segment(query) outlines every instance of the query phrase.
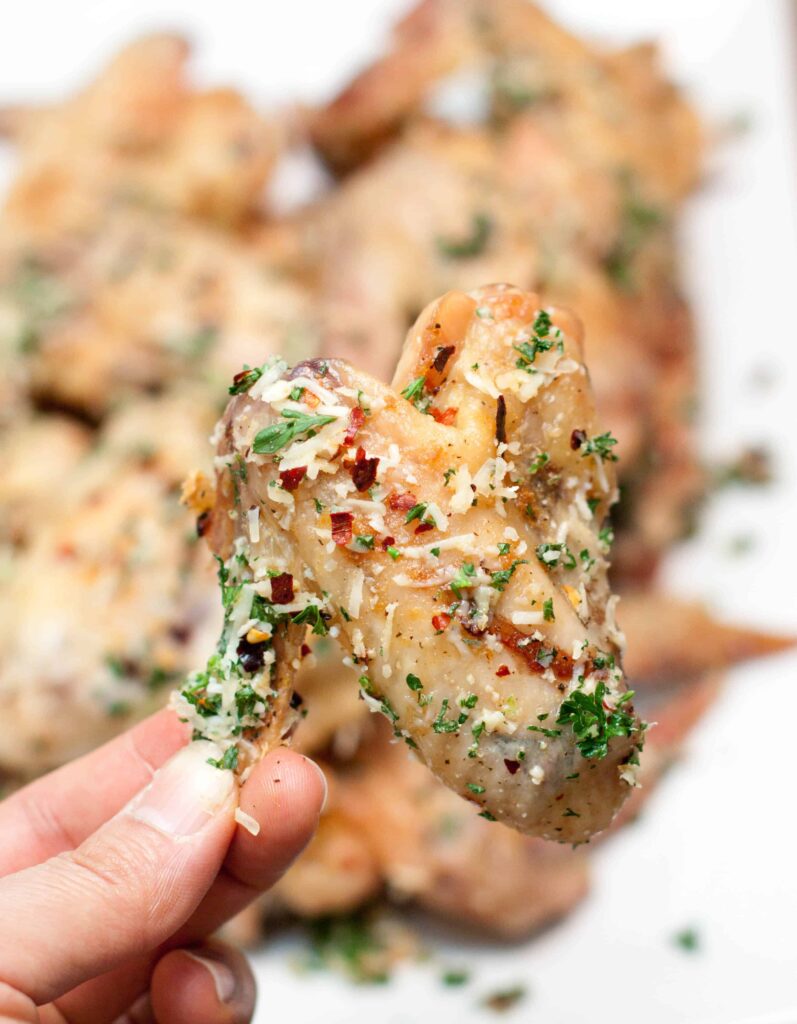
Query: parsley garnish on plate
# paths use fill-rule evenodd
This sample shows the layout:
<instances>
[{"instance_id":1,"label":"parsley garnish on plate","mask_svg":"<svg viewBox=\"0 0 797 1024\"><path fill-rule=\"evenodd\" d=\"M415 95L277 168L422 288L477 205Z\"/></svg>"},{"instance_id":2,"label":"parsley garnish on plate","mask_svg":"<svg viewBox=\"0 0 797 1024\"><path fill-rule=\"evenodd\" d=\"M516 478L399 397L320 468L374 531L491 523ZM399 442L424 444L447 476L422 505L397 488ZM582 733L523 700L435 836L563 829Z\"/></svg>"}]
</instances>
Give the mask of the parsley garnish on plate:
<instances>
[{"instance_id":1,"label":"parsley garnish on plate","mask_svg":"<svg viewBox=\"0 0 797 1024\"><path fill-rule=\"evenodd\" d=\"M700 937L697 931L694 927L686 927L677 932L673 937L673 943L684 952L691 953L699 951L700 947Z\"/></svg>"}]
</instances>

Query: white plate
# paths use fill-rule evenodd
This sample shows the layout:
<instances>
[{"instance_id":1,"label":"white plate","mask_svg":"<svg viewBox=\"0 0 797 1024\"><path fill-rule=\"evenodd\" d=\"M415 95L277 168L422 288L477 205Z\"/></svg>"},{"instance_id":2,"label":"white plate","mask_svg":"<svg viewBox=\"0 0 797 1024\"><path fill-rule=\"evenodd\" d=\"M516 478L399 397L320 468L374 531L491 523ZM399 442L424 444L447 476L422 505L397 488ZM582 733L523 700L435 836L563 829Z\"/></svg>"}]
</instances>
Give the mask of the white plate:
<instances>
[{"instance_id":1,"label":"white plate","mask_svg":"<svg viewBox=\"0 0 797 1024\"><path fill-rule=\"evenodd\" d=\"M641 821L595 853L593 894L567 921L532 942L512 947L436 941L436 962L403 970L386 988L356 988L329 974L295 975L285 939L255 957L262 995L257 1021L288 1019L307 1024L485 1021L490 1015L476 1007L479 996L498 986L525 983L530 996L505 1018L558 1024L642 1021L648 1024L791 1024L797 1020L797 831L793 783L797 714L797 661L791 655L737 670L725 695L694 736L690 754L657 791ZM666 576L672 589L704 596L716 609L741 622L797 630L797 542L794 529L797 470L797 248L795 196L793 22L787 0L560 0L549 7L576 28L621 41L652 34L662 38L673 75L688 86L709 120L722 121L741 113L751 117L752 130L713 157L710 176L684 224L684 280L698 316L703 366L703 446L711 457L726 455L751 442L765 442L776 456L777 483L769 489L725 494L710 503L699 537L671 559ZM231 80L264 101L325 96L371 54L394 14L408 5L398 0L349 0L345 3L296 0L284 5L161 0L25 0L6 18L0 44L0 97L57 96L83 79L115 45L147 27L186 27L197 40L202 77ZM439 983L440 964L467 964L474 978L465 988L446 989ZM688 956L673 945L672 934L689 924L699 931L701 950ZM728 549L742 535L754 539L749 554L733 557Z\"/></svg>"}]
</instances>

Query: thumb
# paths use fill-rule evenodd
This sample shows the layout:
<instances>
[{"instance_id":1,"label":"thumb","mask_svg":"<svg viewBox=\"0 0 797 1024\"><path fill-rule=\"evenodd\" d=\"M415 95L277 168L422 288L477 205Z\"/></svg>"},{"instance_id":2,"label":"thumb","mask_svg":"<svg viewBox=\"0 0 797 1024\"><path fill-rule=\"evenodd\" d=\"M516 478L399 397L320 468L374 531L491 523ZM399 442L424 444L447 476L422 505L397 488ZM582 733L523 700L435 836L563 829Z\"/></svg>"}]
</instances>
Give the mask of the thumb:
<instances>
[{"instance_id":1,"label":"thumb","mask_svg":"<svg viewBox=\"0 0 797 1024\"><path fill-rule=\"evenodd\" d=\"M221 753L211 743L193 743L179 752L153 776L152 782L132 802L75 850L0 880L0 982L30 998L36 1004L46 1003L86 980L115 967L133 955L148 951L169 937L196 908L218 872L233 833L236 783L232 773L210 765L207 759ZM4 1010L0 996L0 1019Z\"/></svg>"}]
</instances>

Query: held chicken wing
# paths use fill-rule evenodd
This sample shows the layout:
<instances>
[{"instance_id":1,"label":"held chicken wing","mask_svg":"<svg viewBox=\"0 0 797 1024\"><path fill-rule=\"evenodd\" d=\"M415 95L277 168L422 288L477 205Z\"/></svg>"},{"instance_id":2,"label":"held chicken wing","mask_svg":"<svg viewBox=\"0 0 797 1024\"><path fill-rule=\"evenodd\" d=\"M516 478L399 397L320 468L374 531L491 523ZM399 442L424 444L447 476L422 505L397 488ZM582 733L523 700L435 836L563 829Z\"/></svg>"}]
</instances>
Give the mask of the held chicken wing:
<instances>
[{"instance_id":1,"label":"held chicken wing","mask_svg":"<svg viewBox=\"0 0 797 1024\"><path fill-rule=\"evenodd\" d=\"M208 530L218 557L226 617L222 640L206 671L193 675L175 701L181 716L225 748L223 766L246 770L261 748L289 730L290 682L305 629L341 636L367 704L389 717L395 731L450 788L479 805L483 814L532 835L581 842L607 825L634 783L643 728L633 712L620 665L620 641L606 577L609 536L601 523L615 496L612 436L598 429L576 321L561 310L540 308L538 297L501 284L466 293L452 292L426 308L411 331L391 388L338 361L313 360L290 369L279 359L237 375L233 398L217 430L217 495Z\"/></svg>"}]
</instances>

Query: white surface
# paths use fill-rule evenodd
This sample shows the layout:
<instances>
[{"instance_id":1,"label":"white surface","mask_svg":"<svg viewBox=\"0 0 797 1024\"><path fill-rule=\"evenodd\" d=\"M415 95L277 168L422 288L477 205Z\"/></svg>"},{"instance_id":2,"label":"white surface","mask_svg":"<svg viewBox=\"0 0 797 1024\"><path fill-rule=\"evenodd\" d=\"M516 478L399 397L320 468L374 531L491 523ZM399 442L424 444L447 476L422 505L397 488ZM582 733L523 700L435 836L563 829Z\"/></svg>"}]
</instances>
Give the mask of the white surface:
<instances>
[{"instance_id":1,"label":"white surface","mask_svg":"<svg viewBox=\"0 0 797 1024\"><path fill-rule=\"evenodd\" d=\"M388 987L362 989L321 973L298 979L281 944L256 958L262 993L258 1021L288 1019L304 1024L483 1020L492 1016L475 1008L479 996L501 984L527 983L531 996L504 1019L559 1024L640 1021L650 1024L731 1024L756 1021L784 1024L797 1020L797 829L793 793L793 750L797 733L794 656L743 668L734 674L726 694L693 738L690 757L663 783L642 820L595 854L593 895L567 922L522 947L464 947L438 942L436 963L406 970ZM670 561L670 586L705 596L722 612L743 622L797 629L797 544L794 539L797 462L797 249L793 97L797 88L789 50L794 30L786 0L559 0L548 5L576 27L621 41L652 33L663 38L670 66L710 118L720 121L742 112L752 116L752 131L717 155L703 193L695 201L684 231L685 279L698 315L704 368L703 441L708 454L732 453L739 445L763 441L777 456L777 484L770 489L722 494L705 513L700 536ZM240 83L258 100L314 99L327 94L373 51L402 0L292 0L287 4L169 0L28 0L7 9L0 46L0 98L53 97L81 81L115 45L144 28L167 25L187 29L199 42L198 67L203 78ZM444 989L438 981L441 963L470 966L474 980L463 989ZM690 957L672 946L671 935L685 925L697 926L703 949ZM754 538L750 553L733 557L728 547L741 534ZM753 382L769 375L768 389Z\"/></svg>"}]
</instances>

